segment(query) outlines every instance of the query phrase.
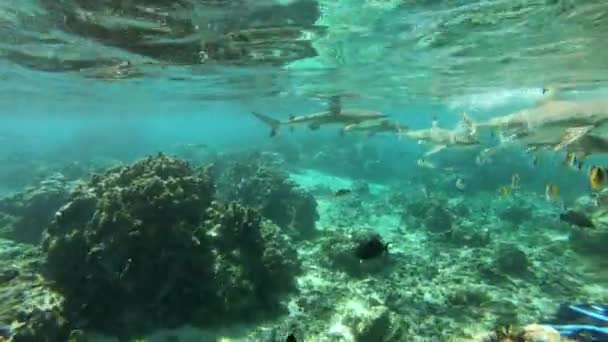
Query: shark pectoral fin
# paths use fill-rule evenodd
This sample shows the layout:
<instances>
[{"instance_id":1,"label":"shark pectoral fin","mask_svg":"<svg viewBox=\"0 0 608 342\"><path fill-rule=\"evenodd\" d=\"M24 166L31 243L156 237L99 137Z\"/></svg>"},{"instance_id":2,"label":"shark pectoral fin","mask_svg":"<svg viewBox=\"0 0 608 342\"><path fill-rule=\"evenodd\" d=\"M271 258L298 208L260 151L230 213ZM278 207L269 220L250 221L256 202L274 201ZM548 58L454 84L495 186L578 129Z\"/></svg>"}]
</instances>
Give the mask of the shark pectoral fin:
<instances>
[{"instance_id":1,"label":"shark pectoral fin","mask_svg":"<svg viewBox=\"0 0 608 342\"><path fill-rule=\"evenodd\" d=\"M310 130L318 130L320 128L320 124L316 123L312 122L314 123L310 123L308 126Z\"/></svg>"},{"instance_id":2,"label":"shark pectoral fin","mask_svg":"<svg viewBox=\"0 0 608 342\"><path fill-rule=\"evenodd\" d=\"M290 126L289 130L291 131L289 132L294 132L295 128L294 126Z\"/></svg>"},{"instance_id":3,"label":"shark pectoral fin","mask_svg":"<svg viewBox=\"0 0 608 342\"><path fill-rule=\"evenodd\" d=\"M575 142L587 134L594 126L588 125L589 126L584 126L568 128L566 129L562 138L559 144L554 147L554 151L558 151L571 144Z\"/></svg>"},{"instance_id":4,"label":"shark pectoral fin","mask_svg":"<svg viewBox=\"0 0 608 342\"><path fill-rule=\"evenodd\" d=\"M367 137L372 137L377 133L375 132L368 132L367 135Z\"/></svg>"},{"instance_id":5,"label":"shark pectoral fin","mask_svg":"<svg viewBox=\"0 0 608 342\"><path fill-rule=\"evenodd\" d=\"M446 145L438 145L433 148L425 153L426 158L427 157L431 155L435 154L441 151L447 147Z\"/></svg>"}]
</instances>

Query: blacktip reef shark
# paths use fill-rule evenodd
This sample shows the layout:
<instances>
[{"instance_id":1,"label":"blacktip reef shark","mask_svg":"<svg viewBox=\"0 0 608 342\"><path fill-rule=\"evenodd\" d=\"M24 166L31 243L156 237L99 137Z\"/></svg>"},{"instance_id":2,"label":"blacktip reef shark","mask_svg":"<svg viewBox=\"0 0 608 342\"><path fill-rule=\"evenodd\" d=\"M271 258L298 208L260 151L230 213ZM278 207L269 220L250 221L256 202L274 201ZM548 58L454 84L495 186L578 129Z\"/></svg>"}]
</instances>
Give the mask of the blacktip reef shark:
<instances>
[{"instance_id":1,"label":"blacktip reef shark","mask_svg":"<svg viewBox=\"0 0 608 342\"><path fill-rule=\"evenodd\" d=\"M588 128L584 127L582 128L570 128L566 129L564 134L561 138L559 137L550 138L545 141L532 141L526 143L529 152L532 152L540 150L552 150L554 151L563 149L567 152L573 154L579 158L584 158L591 155L604 154L608 154L608 138L592 133L588 133Z\"/></svg>"},{"instance_id":2,"label":"blacktip reef shark","mask_svg":"<svg viewBox=\"0 0 608 342\"><path fill-rule=\"evenodd\" d=\"M447 129L439 127L439 123L437 119L434 118L431 129L408 130L401 133L401 135L411 139L416 140L420 143L429 143L435 146L431 150L425 153L425 157L439 152L449 146L452 147L463 147L478 146L480 142L470 131L467 126L465 130L459 129Z\"/></svg>"},{"instance_id":3,"label":"blacktip reef shark","mask_svg":"<svg viewBox=\"0 0 608 342\"><path fill-rule=\"evenodd\" d=\"M343 128L342 133L353 132L366 133L369 137L379 133L393 133L398 134L401 138L401 134L409 129L409 127L389 119L378 119L374 120L371 120L359 123L351 124L347 125Z\"/></svg>"},{"instance_id":4,"label":"blacktip reef shark","mask_svg":"<svg viewBox=\"0 0 608 342\"><path fill-rule=\"evenodd\" d=\"M256 112L252 112L253 115L271 128L270 136L273 137L277 134L279 128L285 126L292 127L302 125L306 125L312 130L318 130L322 125L333 124L341 124L345 126L353 124L357 124L366 121L386 118L387 115L379 112L362 109L343 109L341 103L341 99L338 95L330 97L329 110L300 116L291 116L287 121L281 121L276 119Z\"/></svg>"},{"instance_id":5,"label":"blacktip reef shark","mask_svg":"<svg viewBox=\"0 0 608 342\"><path fill-rule=\"evenodd\" d=\"M608 133L608 101L568 101L555 99L557 90L547 90L545 98L534 107L522 110L506 115L489 119L483 122L475 122L464 113L463 118L471 128L471 134L476 134L479 130L484 128L499 131L510 140L516 141L529 146L545 146L553 145L553 149L557 151L575 142L586 144L593 144L594 138L579 140L586 135L592 134L601 139L604 134Z\"/></svg>"}]
</instances>

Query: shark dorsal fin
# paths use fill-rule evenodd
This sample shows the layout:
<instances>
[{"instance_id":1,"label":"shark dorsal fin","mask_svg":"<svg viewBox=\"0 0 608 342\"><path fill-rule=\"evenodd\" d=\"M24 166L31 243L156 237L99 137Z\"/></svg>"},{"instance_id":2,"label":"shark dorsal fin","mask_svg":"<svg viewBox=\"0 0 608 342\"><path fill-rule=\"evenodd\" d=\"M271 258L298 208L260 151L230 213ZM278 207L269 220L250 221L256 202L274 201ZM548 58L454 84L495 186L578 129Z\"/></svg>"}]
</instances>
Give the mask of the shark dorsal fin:
<instances>
[{"instance_id":1,"label":"shark dorsal fin","mask_svg":"<svg viewBox=\"0 0 608 342\"><path fill-rule=\"evenodd\" d=\"M295 118L296 117L292 114L293 115L289 115L289 120L294 120Z\"/></svg>"},{"instance_id":2,"label":"shark dorsal fin","mask_svg":"<svg viewBox=\"0 0 608 342\"><path fill-rule=\"evenodd\" d=\"M439 128L439 121L435 115L432 120L432 127L433 129L438 128Z\"/></svg>"},{"instance_id":3,"label":"shark dorsal fin","mask_svg":"<svg viewBox=\"0 0 608 342\"><path fill-rule=\"evenodd\" d=\"M337 95L334 95L330 97L329 102L329 112L333 115L338 115L340 114L342 110L341 101L341 96Z\"/></svg>"},{"instance_id":4,"label":"shark dorsal fin","mask_svg":"<svg viewBox=\"0 0 608 342\"><path fill-rule=\"evenodd\" d=\"M558 100L560 96L562 90L555 86L547 86L542 88L542 97L537 103L538 107L539 106L551 101Z\"/></svg>"}]
</instances>

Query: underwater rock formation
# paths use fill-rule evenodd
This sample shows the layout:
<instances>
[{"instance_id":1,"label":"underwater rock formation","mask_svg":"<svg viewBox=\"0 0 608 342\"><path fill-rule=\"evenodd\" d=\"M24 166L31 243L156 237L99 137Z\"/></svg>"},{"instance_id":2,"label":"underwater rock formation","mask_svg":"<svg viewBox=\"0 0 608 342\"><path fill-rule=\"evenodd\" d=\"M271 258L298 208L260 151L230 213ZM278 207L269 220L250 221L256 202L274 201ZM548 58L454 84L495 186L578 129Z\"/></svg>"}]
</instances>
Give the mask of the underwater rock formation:
<instances>
[{"instance_id":1,"label":"underwater rock formation","mask_svg":"<svg viewBox=\"0 0 608 342\"><path fill-rule=\"evenodd\" d=\"M353 182L352 187L352 192L358 195L359 196L366 196L370 194L370 190L369 185L368 183L362 180L357 180Z\"/></svg>"},{"instance_id":2,"label":"underwater rock formation","mask_svg":"<svg viewBox=\"0 0 608 342\"><path fill-rule=\"evenodd\" d=\"M515 204L513 204L499 212L498 217L503 220L509 222L514 225L517 226L528 221L533 218L533 213L532 208Z\"/></svg>"},{"instance_id":3,"label":"underwater rock formation","mask_svg":"<svg viewBox=\"0 0 608 342\"><path fill-rule=\"evenodd\" d=\"M308 238L315 234L315 223L318 217L316 200L309 192L299 187L288 178L288 174L282 171L275 166L270 166L254 156L250 156L245 159L228 163L220 173L217 181L218 197L225 201L238 201L244 205L253 207L259 210L262 215L276 224L292 237L299 238Z\"/></svg>"},{"instance_id":4,"label":"underwater rock formation","mask_svg":"<svg viewBox=\"0 0 608 342\"><path fill-rule=\"evenodd\" d=\"M349 333L352 337L352 340L356 342L377 341L402 341L405 336L398 322L396 314L385 307L378 305L370 308L364 314L352 312L345 315L342 319L342 323L345 327L343 337L348 337ZM337 332L334 337L340 336ZM340 331L336 328L336 332Z\"/></svg>"},{"instance_id":5,"label":"underwater rock formation","mask_svg":"<svg viewBox=\"0 0 608 342\"><path fill-rule=\"evenodd\" d=\"M530 264L530 262L526 254L514 244L507 243L503 243L497 247L495 262L496 268L502 273L514 275L521 275L528 271Z\"/></svg>"},{"instance_id":6,"label":"underwater rock formation","mask_svg":"<svg viewBox=\"0 0 608 342\"><path fill-rule=\"evenodd\" d=\"M444 233L452 230L453 220L451 213L447 209L442 206L438 205L434 205L426 212L425 226L430 232L437 233Z\"/></svg>"},{"instance_id":7,"label":"underwater rock formation","mask_svg":"<svg viewBox=\"0 0 608 342\"><path fill-rule=\"evenodd\" d=\"M42 233L51 221L59 208L66 202L70 192L69 185L61 175L57 175L41 182L37 186L28 188L23 192L0 200L0 222L2 222L0 232L0 236L9 239L20 242L35 244L39 243L42 237Z\"/></svg>"},{"instance_id":8,"label":"underwater rock formation","mask_svg":"<svg viewBox=\"0 0 608 342\"><path fill-rule=\"evenodd\" d=\"M598 257L603 257L608 256L608 249L605 247L608 246L608 230L604 228L600 229L577 228L573 228L571 235L570 233L569 241L573 250L580 254Z\"/></svg>"},{"instance_id":9,"label":"underwater rock formation","mask_svg":"<svg viewBox=\"0 0 608 342\"><path fill-rule=\"evenodd\" d=\"M163 326L172 327L187 323L204 325L254 317L258 309L268 312L277 308L279 295L291 290L298 263L296 254L272 223L263 221L256 211L233 204L227 205L213 204L214 187L210 177L204 172L198 172L182 161L160 155L144 159L130 166L114 168L101 175L95 175L90 182L77 188L66 205L62 207L47 230L43 245L45 274L65 297L65 310L70 321L85 319L89 324L86 328L123 336L127 336Z\"/></svg>"}]
</instances>

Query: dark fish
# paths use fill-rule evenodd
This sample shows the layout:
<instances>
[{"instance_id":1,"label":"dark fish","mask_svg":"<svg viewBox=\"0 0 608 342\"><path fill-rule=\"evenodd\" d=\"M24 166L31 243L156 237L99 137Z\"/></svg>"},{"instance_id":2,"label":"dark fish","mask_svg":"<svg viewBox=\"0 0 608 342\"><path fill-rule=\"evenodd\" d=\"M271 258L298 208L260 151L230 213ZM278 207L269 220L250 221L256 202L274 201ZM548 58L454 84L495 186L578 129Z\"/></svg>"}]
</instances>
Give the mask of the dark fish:
<instances>
[{"instance_id":1,"label":"dark fish","mask_svg":"<svg viewBox=\"0 0 608 342\"><path fill-rule=\"evenodd\" d=\"M390 243L383 243L378 236L374 236L360 242L355 251L355 254L358 259L363 260L371 259L376 258L384 254L385 252L388 253L388 247Z\"/></svg>"},{"instance_id":2,"label":"dark fish","mask_svg":"<svg viewBox=\"0 0 608 342\"><path fill-rule=\"evenodd\" d=\"M286 342L297 342L296 338L295 338L294 334L289 334L286 339Z\"/></svg>"},{"instance_id":3,"label":"dark fish","mask_svg":"<svg viewBox=\"0 0 608 342\"><path fill-rule=\"evenodd\" d=\"M334 194L333 193L334 197L339 197L347 195L353 192L351 191L353 190L344 188L337 190Z\"/></svg>"},{"instance_id":4,"label":"dark fish","mask_svg":"<svg viewBox=\"0 0 608 342\"><path fill-rule=\"evenodd\" d=\"M593 223L587 216L582 213L572 210L568 210L567 212L560 214L560 220L580 227L595 228Z\"/></svg>"}]
</instances>

